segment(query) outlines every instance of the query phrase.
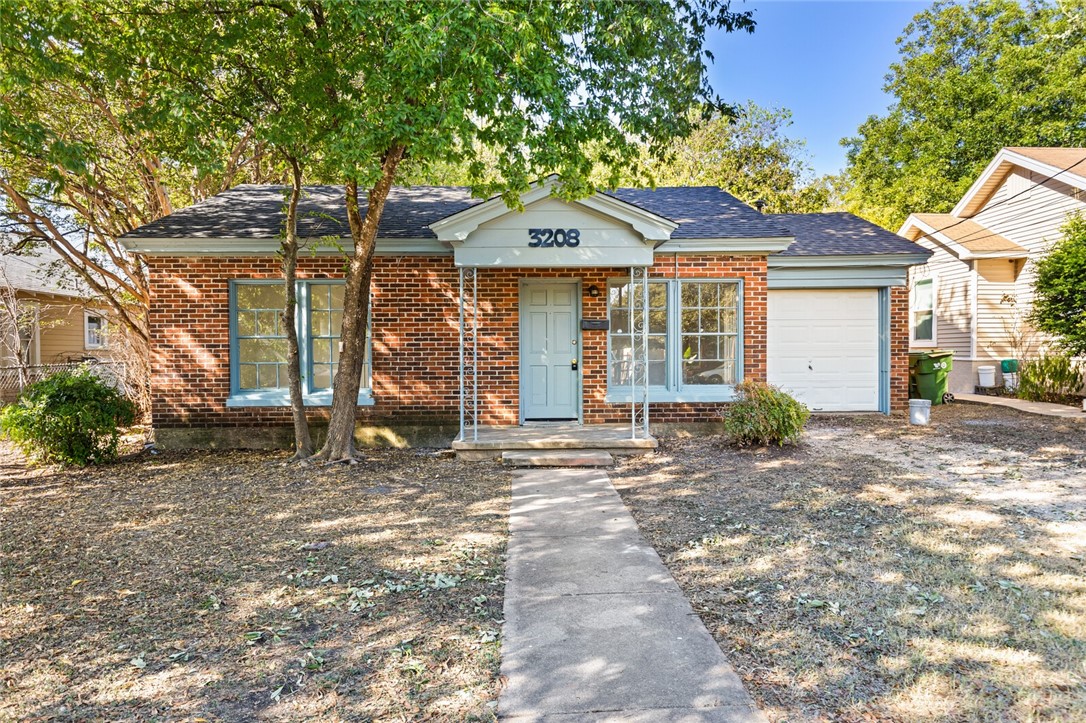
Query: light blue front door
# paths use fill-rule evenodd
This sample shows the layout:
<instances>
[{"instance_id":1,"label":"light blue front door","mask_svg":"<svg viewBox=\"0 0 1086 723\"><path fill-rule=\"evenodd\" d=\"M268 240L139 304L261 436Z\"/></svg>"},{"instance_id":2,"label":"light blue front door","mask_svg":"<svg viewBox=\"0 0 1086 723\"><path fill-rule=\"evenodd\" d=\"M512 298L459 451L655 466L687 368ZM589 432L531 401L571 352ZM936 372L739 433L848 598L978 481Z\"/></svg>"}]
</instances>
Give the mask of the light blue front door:
<instances>
[{"instance_id":1,"label":"light blue front door","mask_svg":"<svg viewBox=\"0 0 1086 723\"><path fill-rule=\"evenodd\" d=\"M521 391L524 421L557 420L578 420L579 372L574 366L579 366L578 294L576 282L534 283L523 285L521 294Z\"/></svg>"}]
</instances>

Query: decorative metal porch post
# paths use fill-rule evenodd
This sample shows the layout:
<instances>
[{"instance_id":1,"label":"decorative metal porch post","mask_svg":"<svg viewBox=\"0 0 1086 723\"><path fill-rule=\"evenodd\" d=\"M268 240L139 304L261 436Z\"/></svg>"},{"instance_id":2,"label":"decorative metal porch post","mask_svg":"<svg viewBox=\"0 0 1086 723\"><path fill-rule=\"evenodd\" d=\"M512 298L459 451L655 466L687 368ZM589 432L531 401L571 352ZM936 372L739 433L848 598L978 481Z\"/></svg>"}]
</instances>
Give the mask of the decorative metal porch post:
<instances>
[{"instance_id":1,"label":"decorative metal porch post","mask_svg":"<svg viewBox=\"0 0 1086 723\"><path fill-rule=\"evenodd\" d=\"M477 285L477 267L460 267L459 272L459 354L460 376L460 441L466 441L470 429L472 441L478 441L478 382L477 378L478 358L478 331L479 323ZM471 322L467 318L467 310L470 305Z\"/></svg>"},{"instance_id":2,"label":"decorative metal porch post","mask_svg":"<svg viewBox=\"0 0 1086 723\"><path fill-rule=\"evenodd\" d=\"M630 365L631 415L631 439L637 439L639 430L643 433L643 438L649 438L649 355L648 350L649 328L649 302L648 267L631 267L628 300L630 324L630 349L631 361ZM636 290L640 290L641 304L636 303Z\"/></svg>"}]
</instances>

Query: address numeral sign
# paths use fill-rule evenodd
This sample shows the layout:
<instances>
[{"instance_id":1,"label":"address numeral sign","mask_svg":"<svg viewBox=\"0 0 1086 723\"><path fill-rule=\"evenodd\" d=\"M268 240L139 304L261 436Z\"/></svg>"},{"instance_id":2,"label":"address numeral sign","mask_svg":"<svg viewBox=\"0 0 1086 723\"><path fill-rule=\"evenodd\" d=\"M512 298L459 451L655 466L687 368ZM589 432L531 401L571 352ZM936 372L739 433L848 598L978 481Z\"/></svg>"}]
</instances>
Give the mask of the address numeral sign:
<instances>
[{"instance_id":1,"label":"address numeral sign","mask_svg":"<svg viewBox=\"0 0 1086 723\"><path fill-rule=\"evenodd\" d=\"M575 228L566 229L534 228L528 230L531 240L527 245L534 248L575 247L580 245L580 230Z\"/></svg>"}]
</instances>

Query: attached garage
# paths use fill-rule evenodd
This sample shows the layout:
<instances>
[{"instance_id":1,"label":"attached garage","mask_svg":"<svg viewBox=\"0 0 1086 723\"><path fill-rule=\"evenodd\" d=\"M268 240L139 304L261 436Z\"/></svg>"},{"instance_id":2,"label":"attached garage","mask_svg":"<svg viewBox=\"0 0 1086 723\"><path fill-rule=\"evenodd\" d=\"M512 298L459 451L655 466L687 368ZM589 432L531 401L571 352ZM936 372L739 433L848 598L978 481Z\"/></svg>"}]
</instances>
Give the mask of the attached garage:
<instances>
[{"instance_id":1,"label":"attached garage","mask_svg":"<svg viewBox=\"0 0 1086 723\"><path fill-rule=\"evenodd\" d=\"M767 368L768 381L788 391L814 411L833 412L880 411L880 326L879 293L877 289L783 289L770 291L768 295Z\"/></svg>"},{"instance_id":2,"label":"attached garage","mask_svg":"<svg viewBox=\"0 0 1086 723\"><path fill-rule=\"evenodd\" d=\"M774 216L795 234L795 241L785 252L768 257L766 373L768 382L785 389L815 412L890 412L892 398L896 408L907 395L907 315L907 269L926 260L930 253L909 241L848 213L818 214L784 214Z\"/></svg>"}]
</instances>

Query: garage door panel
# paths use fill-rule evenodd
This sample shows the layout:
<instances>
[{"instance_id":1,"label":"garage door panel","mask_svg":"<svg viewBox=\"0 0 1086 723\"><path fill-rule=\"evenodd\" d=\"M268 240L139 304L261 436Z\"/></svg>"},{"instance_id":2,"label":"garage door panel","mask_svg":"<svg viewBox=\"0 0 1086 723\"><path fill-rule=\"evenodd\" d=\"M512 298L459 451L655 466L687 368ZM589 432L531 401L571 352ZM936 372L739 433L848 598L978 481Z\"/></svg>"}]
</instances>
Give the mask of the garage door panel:
<instances>
[{"instance_id":1,"label":"garage door panel","mask_svg":"<svg viewBox=\"0 0 1086 723\"><path fill-rule=\"evenodd\" d=\"M814 410L825 411L876 411L879 406L879 376L878 291L870 289L857 290L777 290L769 292L768 362L768 381L787 390Z\"/></svg>"}]
</instances>

